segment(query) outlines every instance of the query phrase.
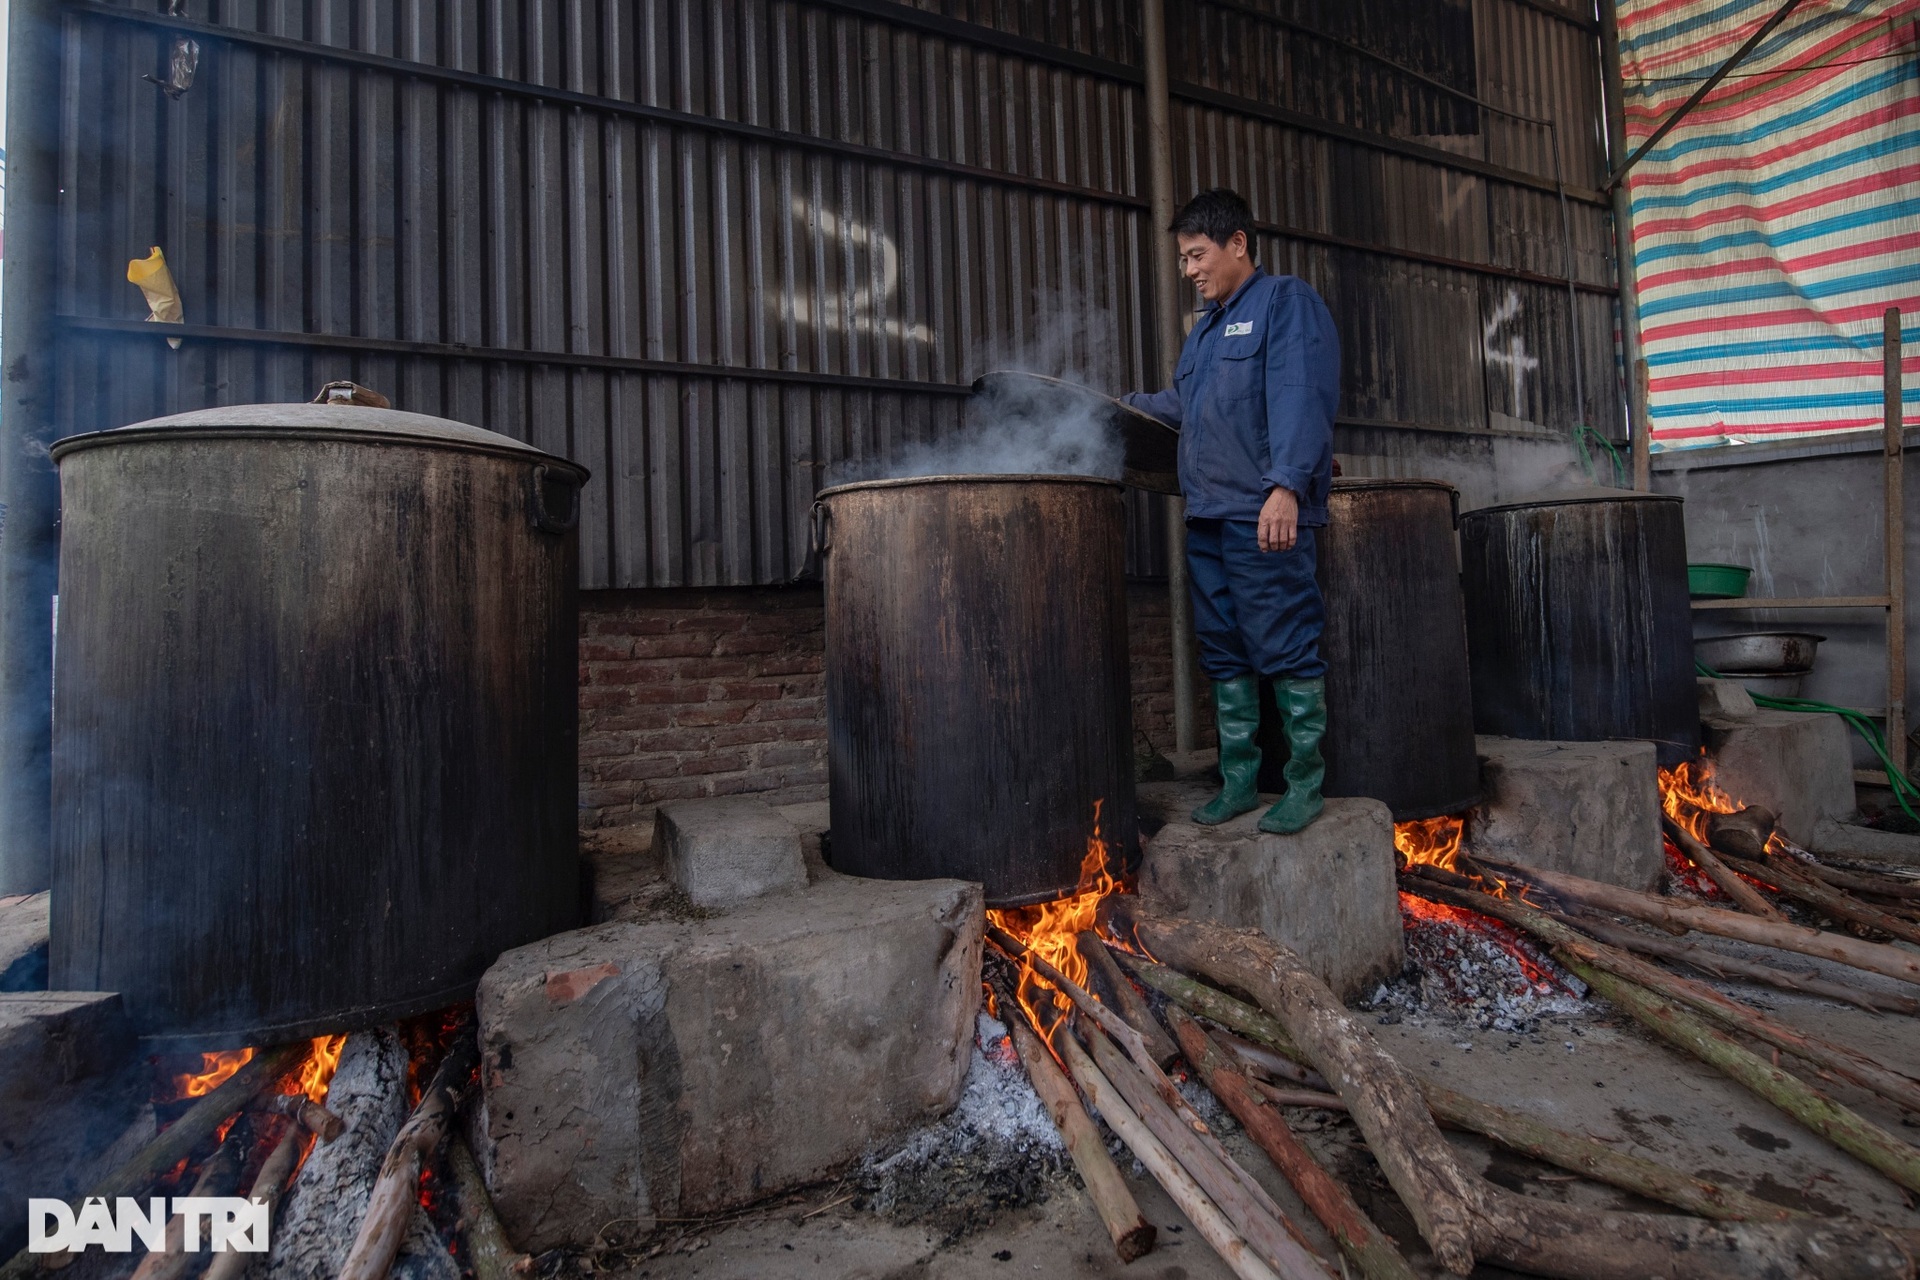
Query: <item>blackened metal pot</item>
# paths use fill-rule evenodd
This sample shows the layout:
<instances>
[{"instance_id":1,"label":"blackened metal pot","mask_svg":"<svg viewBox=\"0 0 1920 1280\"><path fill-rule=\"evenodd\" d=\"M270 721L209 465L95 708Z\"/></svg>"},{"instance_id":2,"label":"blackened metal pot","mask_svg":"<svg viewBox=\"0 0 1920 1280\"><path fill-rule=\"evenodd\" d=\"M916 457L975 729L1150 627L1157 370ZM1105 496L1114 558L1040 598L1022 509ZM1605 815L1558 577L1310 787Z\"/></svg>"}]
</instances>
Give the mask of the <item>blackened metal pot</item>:
<instances>
[{"instance_id":1,"label":"blackened metal pot","mask_svg":"<svg viewBox=\"0 0 1920 1280\"><path fill-rule=\"evenodd\" d=\"M1698 752L1699 732L1682 500L1675 496L1596 488L1467 512L1459 522L1477 731L1481 733L1542 740L1646 739L1653 742L1661 765L1679 764Z\"/></svg>"},{"instance_id":2,"label":"blackened metal pot","mask_svg":"<svg viewBox=\"0 0 1920 1280\"><path fill-rule=\"evenodd\" d=\"M1457 813L1477 804L1480 793L1464 620L1454 539L1455 489L1435 480L1350 478L1332 482L1328 525L1318 533L1318 575L1328 614L1320 648L1327 668L1328 729L1322 748L1327 764L1325 795L1374 797L1387 804L1397 822ZM1289 755L1271 687L1262 684L1261 789L1284 792L1283 768Z\"/></svg>"},{"instance_id":3,"label":"blackened metal pot","mask_svg":"<svg viewBox=\"0 0 1920 1280\"><path fill-rule=\"evenodd\" d=\"M989 905L1011 907L1072 892L1095 832L1119 857L1129 857L1137 844L1124 571L1125 508L1119 483L1077 476L966 475L863 482L825 489L815 507L815 542L824 552L832 866L844 873L890 879L952 877L981 882Z\"/></svg>"},{"instance_id":4,"label":"blackened metal pot","mask_svg":"<svg viewBox=\"0 0 1920 1280\"><path fill-rule=\"evenodd\" d=\"M178 1047L271 1042L383 1022L464 999L499 952L582 923L577 846L577 503L584 470L504 436L424 415L340 404L245 406L178 415L57 443L63 499L54 743L52 983L56 988L118 990L140 1031Z\"/></svg>"}]
</instances>

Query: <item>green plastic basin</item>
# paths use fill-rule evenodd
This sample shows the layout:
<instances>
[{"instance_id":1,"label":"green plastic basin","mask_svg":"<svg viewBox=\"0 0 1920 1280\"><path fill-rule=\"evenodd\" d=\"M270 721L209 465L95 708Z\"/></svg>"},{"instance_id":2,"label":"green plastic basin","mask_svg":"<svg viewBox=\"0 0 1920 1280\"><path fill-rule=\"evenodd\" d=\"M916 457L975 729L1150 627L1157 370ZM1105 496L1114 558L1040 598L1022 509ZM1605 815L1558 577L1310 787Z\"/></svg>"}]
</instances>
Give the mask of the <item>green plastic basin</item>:
<instances>
[{"instance_id":1,"label":"green plastic basin","mask_svg":"<svg viewBox=\"0 0 1920 1280\"><path fill-rule=\"evenodd\" d=\"M1752 570L1746 566L1712 563L1688 564L1688 579L1690 595L1695 598L1738 598L1746 595Z\"/></svg>"}]
</instances>

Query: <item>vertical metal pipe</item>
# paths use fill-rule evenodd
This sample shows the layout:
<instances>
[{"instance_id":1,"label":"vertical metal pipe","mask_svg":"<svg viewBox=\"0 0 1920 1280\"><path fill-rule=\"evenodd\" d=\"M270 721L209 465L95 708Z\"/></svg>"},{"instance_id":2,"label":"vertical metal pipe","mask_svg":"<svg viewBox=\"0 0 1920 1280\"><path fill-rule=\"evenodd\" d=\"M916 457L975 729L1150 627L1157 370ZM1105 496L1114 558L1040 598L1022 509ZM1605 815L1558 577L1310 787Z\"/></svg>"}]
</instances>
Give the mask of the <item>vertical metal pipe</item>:
<instances>
[{"instance_id":1,"label":"vertical metal pipe","mask_svg":"<svg viewBox=\"0 0 1920 1280\"><path fill-rule=\"evenodd\" d=\"M1174 255L1161 241L1174 217L1171 111L1163 0L1141 0L1142 49L1147 121L1148 175L1157 341L1162 385L1169 385L1185 335L1181 321L1180 283ZM1197 742L1192 608L1188 582L1183 498L1174 496L1165 501L1175 743L1177 752L1193 752Z\"/></svg>"},{"instance_id":2,"label":"vertical metal pipe","mask_svg":"<svg viewBox=\"0 0 1920 1280\"><path fill-rule=\"evenodd\" d=\"M0 619L0 895L47 889L50 876L50 785L53 597L57 587L59 494L56 473L46 450L55 432L54 316L61 22L58 0L13 0L8 16L9 64L5 223L8 245L0 303L4 313L4 378L0 378Z\"/></svg>"},{"instance_id":3,"label":"vertical metal pipe","mask_svg":"<svg viewBox=\"0 0 1920 1280\"><path fill-rule=\"evenodd\" d=\"M1883 370L1883 422L1885 453L1885 591L1889 601L1887 628L1888 690L1886 738L1893 769L1904 776L1907 771L1905 696L1907 681L1905 622L1903 467L1902 336L1900 308L1888 307L1884 313Z\"/></svg>"},{"instance_id":4,"label":"vertical metal pipe","mask_svg":"<svg viewBox=\"0 0 1920 1280\"><path fill-rule=\"evenodd\" d=\"M1631 374L1643 357L1629 196L1624 178L1610 192L1621 322L1623 366ZM1615 0L1603 0L1599 5L1601 24L1602 87L1610 164L1617 164L1627 153L1624 107L1624 85L1620 54ZM1630 400L1628 430L1636 448L1651 429L1645 400L1634 406Z\"/></svg>"},{"instance_id":5,"label":"vertical metal pipe","mask_svg":"<svg viewBox=\"0 0 1920 1280\"><path fill-rule=\"evenodd\" d=\"M1631 452L1634 490L1641 492L1651 492L1650 463L1650 441L1646 432L1636 430L1631 433ZM1640 358L1632 363L1631 406L1634 421L1644 422L1648 420L1649 374L1646 359Z\"/></svg>"}]
</instances>

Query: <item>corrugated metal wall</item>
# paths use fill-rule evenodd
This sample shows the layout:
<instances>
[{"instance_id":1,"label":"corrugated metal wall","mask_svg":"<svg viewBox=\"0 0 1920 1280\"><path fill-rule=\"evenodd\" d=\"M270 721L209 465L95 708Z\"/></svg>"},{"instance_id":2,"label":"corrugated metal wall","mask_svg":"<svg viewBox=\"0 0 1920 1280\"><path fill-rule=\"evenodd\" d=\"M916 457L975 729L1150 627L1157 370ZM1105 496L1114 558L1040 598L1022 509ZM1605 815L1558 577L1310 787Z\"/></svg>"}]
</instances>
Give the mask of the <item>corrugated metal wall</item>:
<instances>
[{"instance_id":1,"label":"corrugated metal wall","mask_svg":"<svg viewBox=\"0 0 1920 1280\"><path fill-rule=\"evenodd\" d=\"M66 3L61 422L75 432L211 404L297 399L343 375L386 391L400 407L472 421L571 456L594 470L581 538L588 587L776 583L801 568L807 507L828 466L952 430L970 377L1023 351L1117 391L1153 381L1149 255L1164 248L1148 222L1136 14L1127 0L589 0L399 0L191 0L141 4ZM1240 186L1262 220L1262 258L1311 279L1329 298L1348 348L1343 422L1417 456L1424 438L1617 420L1606 226L1591 184L1602 171L1593 22L1542 0L1432 0L1429 4L1206 1L1172 8L1177 187ZM153 244L165 248L189 320L179 352L160 341L124 268ZM175 100L154 85L182 36L201 47L194 85ZM1144 500L1136 506L1135 567L1151 570L1159 542ZM1475 103L1558 121L1563 204L1548 130Z\"/></svg>"}]
</instances>

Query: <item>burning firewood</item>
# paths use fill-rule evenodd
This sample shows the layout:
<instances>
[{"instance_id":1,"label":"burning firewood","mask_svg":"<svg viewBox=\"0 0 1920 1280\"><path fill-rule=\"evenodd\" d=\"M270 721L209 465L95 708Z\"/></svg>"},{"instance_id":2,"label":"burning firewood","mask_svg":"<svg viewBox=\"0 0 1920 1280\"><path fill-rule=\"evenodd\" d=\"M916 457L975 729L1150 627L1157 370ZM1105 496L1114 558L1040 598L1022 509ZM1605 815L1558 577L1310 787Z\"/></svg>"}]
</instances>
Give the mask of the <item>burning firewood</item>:
<instances>
[{"instance_id":1,"label":"burning firewood","mask_svg":"<svg viewBox=\"0 0 1920 1280\"><path fill-rule=\"evenodd\" d=\"M1204 1239L1241 1280L1326 1280L1310 1271L1299 1277L1281 1277L1256 1254L1227 1218L1136 1115L1071 1035L1061 1034L1058 1045L1067 1070L1088 1101L1158 1183Z\"/></svg>"},{"instance_id":2,"label":"burning firewood","mask_svg":"<svg viewBox=\"0 0 1920 1280\"><path fill-rule=\"evenodd\" d=\"M1368 1280L1413 1280L1414 1272L1389 1239L1367 1218L1345 1187L1323 1169L1292 1134L1278 1108L1262 1102L1250 1081L1192 1018L1174 1007L1168 1011L1179 1044L1204 1082L1246 1129L1249 1136L1265 1151L1345 1254Z\"/></svg>"},{"instance_id":3,"label":"burning firewood","mask_svg":"<svg viewBox=\"0 0 1920 1280\"><path fill-rule=\"evenodd\" d=\"M1765 919L1784 922L1785 916L1755 889L1682 826L1670 818L1663 818L1663 829L1670 840L1725 893L1746 912Z\"/></svg>"},{"instance_id":4,"label":"burning firewood","mask_svg":"<svg viewBox=\"0 0 1920 1280\"><path fill-rule=\"evenodd\" d=\"M1897 1072L1860 1051L1798 1031L1702 983L1674 975L1622 951L1587 937L1570 925L1518 901L1424 882L1425 877L1411 876L1403 882L1414 892L1495 917L1547 943L1562 963L1573 961L1602 968L1616 976L1690 1007L1727 1026L1818 1065L1909 1110L1920 1111L1920 1082Z\"/></svg>"},{"instance_id":5,"label":"burning firewood","mask_svg":"<svg viewBox=\"0 0 1920 1280\"><path fill-rule=\"evenodd\" d=\"M1335 1084L1373 1154L1443 1265L1456 1274L1468 1274L1478 1256L1562 1280L1624 1280L1628 1277L1681 1276L1730 1280L1770 1273L1840 1279L1911 1276L1912 1258L1900 1242L1876 1226L1806 1220L1716 1223L1663 1215L1587 1211L1510 1194L1465 1172L1434 1124L1419 1086L1291 952L1256 930L1234 930L1211 922L1147 916L1131 898L1109 901L1109 917L1167 963L1253 994L1318 1070Z\"/></svg>"},{"instance_id":6,"label":"burning firewood","mask_svg":"<svg viewBox=\"0 0 1920 1280\"><path fill-rule=\"evenodd\" d=\"M998 1003L1017 1054L1037 1095L1053 1120L1122 1263L1131 1261L1153 1250L1157 1230L1145 1220L1072 1085L1041 1041L1028 1027L1013 992L996 988Z\"/></svg>"},{"instance_id":7,"label":"burning firewood","mask_svg":"<svg viewBox=\"0 0 1920 1280\"><path fill-rule=\"evenodd\" d=\"M1791 1216L1791 1211L1736 1190L1696 1178L1650 1160L1620 1152L1601 1142L1549 1126L1526 1113L1482 1101L1415 1075L1435 1119L1447 1127L1478 1134L1508 1149L1602 1183L1615 1186L1707 1218L1719 1220L1773 1220ZM1277 1021L1258 1009L1163 966L1140 962L1134 966L1143 979L1192 1012L1256 1037L1286 1054L1300 1053Z\"/></svg>"},{"instance_id":8,"label":"burning firewood","mask_svg":"<svg viewBox=\"0 0 1920 1280\"><path fill-rule=\"evenodd\" d=\"M327 1108L344 1120L347 1129L336 1142L314 1148L286 1194L286 1211L274 1224L267 1280L334 1280L359 1227L384 1156L406 1114L407 1051L395 1028L384 1027L348 1037L327 1093ZM427 1224L424 1212L416 1206L403 1260L410 1271L457 1280L458 1270Z\"/></svg>"},{"instance_id":9,"label":"burning firewood","mask_svg":"<svg viewBox=\"0 0 1920 1280\"><path fill-rule=\"evenodd\" d=\"M1870 1012L1895 1012L1911 1016L1920 1015L1920 1000L1871 990L1823 978L1813 973L1801 973L1731 956L1702 946L1655 936L1611 922L1589 911L1576 916L1556 916L1602 941L1621 948L1677 962L1718 978L1743 980L1848 1003Z\"/></svg>"},{"instance_id":10,"label":"burning firewood","mask_svg":"<svg viewBox=\"0 0 1920 1280\"><path fill-rule=\"evenodd\" d=\"M1115 1009L1125 1021L1141 1035L1157 1065L1164 1070L1180 1056L1179 1048L1159 1025L1145 1002L1108 952L1106 947L1092 931L1085 931L1076 936L1076 950L1086 962L1103 995L1111 995Z\"/></svg>"},{"instance_id":11,"label":"burning firewood","mask_svg":"<svg viewBox=\"0 0 1920 1280\"><path fill-rule=\"evenodd\" d=\"M418 1207L417 1186L422 1167L444 1137L478 1060L478 1042L471 1026L463 1024L413 1112L393 1140L384 1159L352 1247L340 1269L338 1280L386 1280Z\"/></svg>"},{"instance_id":12,"label":"burning firewood","mask_svg":"<svg viewBox=\"0 0 1920 1280\"><path fill-rule=\"evenodd\" d=\"M249 1192L249 1198L264 1204L269 1217L269 1240L272 1233L272 1223L296 1166L309 1131L324 1141L324 1136L314 1125L325 1121L305 1114L296 1114L295 1118L261 1167ZM234 1251L215 1254L203 1280L240 1280L254 1260L255 1255ZM312 1109L339 1124L338 1118L316 1105Z\"/></svg>"},{"instance_id":13,"label":"burning firewood","mask_svg":"<svg viewBox=\"0 0 1920 1280\"><path fill-rule=\"evenodd\" d=\"M253 1140L252 1128L244 1115L235 1122L218 1148L204 1163L190 1193L193 1197L218 1197L231 1195L236 1187ZM163 1250L146 1255L133 1272L132 1280L179 1280L198 1260L197 1254L188 1254L185 1247L186 1219L185 1214L175 1214L166 1223Z\"/></svg>"},{"instance_id":14,"label":"burning firewood","mask_svg":"<svg viewBox=\"0 0 1920 1280\"><path fill-rule=\"evenodd\" d=\"M1664 926L1675 926L1831 960L1864 970L1920 984L1920 954L1823 930L1761 919L1743 913L1661 897L1554 871L1499 862L1482 857L1475 862L1508 878L1531 884L1563 900Z\"/></svg>"},{"instance_id":15,"label":"burning firewood","mask_svg":"<svg viewBox=\"0 0 1920 1280\"><path fill-rule=\"evenodd\" d=\"M291 1117L296 1121L296 1128L302 1128L315 1134L321 1141L331 1143L345 1131L345 1122L323 1106L314 1102L304 1094L275 1094L256 1100L251 1109Z\"/></svg>"},{"instance_id":16,"label":"burning firewood","mask_svg":"<svg viewBox=\"0 0 1920 1280\"><path fill-rule=\"evenodd\" d=\"M498 1216L476 1160L464 1136L456 1132L448 1145L449 1162L459 1197L460 1215L468 1248L466 1259L474 1274L474 1280L515 1280L529 1256L514 1249Z\"/></svg>"}]
</instances>

